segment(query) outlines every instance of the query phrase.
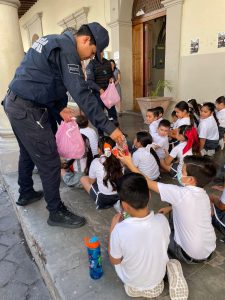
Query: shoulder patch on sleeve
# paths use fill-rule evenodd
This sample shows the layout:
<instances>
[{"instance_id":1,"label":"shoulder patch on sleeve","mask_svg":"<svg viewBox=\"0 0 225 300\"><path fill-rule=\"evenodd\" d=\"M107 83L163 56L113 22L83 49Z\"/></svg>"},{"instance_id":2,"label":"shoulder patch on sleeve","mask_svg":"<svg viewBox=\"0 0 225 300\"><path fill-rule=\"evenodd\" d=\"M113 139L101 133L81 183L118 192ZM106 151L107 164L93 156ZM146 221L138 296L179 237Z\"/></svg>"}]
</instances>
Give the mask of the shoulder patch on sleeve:
<instances>
[{"instance_id":1,"label":"shoulder patch on sleeve","mask_svg":"<svg viewBox=\"0 0 225 300\"><path fill-rule=\"evenodd\" d=\"M68 64L68 68L69 72L70 73L78 75L80 75L80 66L75 64Z\"/></svg>"}]
</instances>

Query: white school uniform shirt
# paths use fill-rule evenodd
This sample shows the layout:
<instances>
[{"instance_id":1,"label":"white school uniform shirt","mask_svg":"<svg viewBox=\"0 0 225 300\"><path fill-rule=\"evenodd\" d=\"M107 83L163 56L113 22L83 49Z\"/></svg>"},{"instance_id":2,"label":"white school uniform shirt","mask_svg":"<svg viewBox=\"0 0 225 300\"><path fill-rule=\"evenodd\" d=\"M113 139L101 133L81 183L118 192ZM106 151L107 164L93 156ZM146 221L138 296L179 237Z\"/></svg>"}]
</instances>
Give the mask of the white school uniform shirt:
<instances>
[{"instance_id":1,"label":"white school uniform shirt","mask_svg":"<svg viewBox=\"0 0 225 300\"><path fill-rule=\"evenodd\" d=\"M170 184L158 183L158 187L162 202L163 200L171 204L173 209L174 237L177 244L191 257L195 259L205 259L216 249L216 237L214 229L211 223L211 211L210 200L205 190L201 188L193 186L188 186L182 187Z\"/></svg>"},{"instance_id":2,"label":"white school uniform shirt","mask_svg":"<svg viewBox=\"0 0 225 300\"><path fill-rule=\"evenodd\" d=\"M174 129L175 129L183 125L191 125L191 122L189 117L183 117L185 118L177 119L177 120L174 124L173 130Z\"/></svg>"},{"instance_id":3,"label":"white school uniform shirt","mask_svg":"<svg viewBox=\"0 0 225 300\"><path fill-rule=\"evenodd\" d=\"M90 127L85 127L87 128L82 128L80 129L80 133L85 135L89 140L90 146L92 153L93 156L98 155L98 137L94 129Z\"/></svg>"},{"instance_id":4,"label":"white school uniform shirt","mask_svg":"<svg viewBox=\"0 0 225 300\"><path fill-rule=\"evenodd\" d=\"M187 144L187 141L183 141L185 142L181 142L172 149L169 155L174 158L177 158L179 160L179 164L177 170L178 172L182 170L183 162L184 157L188 155L192 155L193 153L192 154L192 149L190 149L184 154L183 155L183 150Z\"/></svg>"},{"instance_id":5,"label":"white school uniform shirt","mask_svg":"<svg viewBox=\"0 0 225 300\"><path fill-rule=\"evenodd\" d=\"M166 155L165 151L164 150L164 149L168 151L169 147L169 143L168 136L161 136L157 133L152 136L153 140L153 143L157 145L158 146L160 147L155 149L155 150L159 158L160 159L164 159Z\"/></svg>"},{"instance_id":6,"label":"white school uniform shirt","mask_svg":"<svg viewBox=\"0 0 225 300\"><path fill-rule=\"evenodd\" d=\"M160 119L158 119L152 122L149 126L149 131L150 135L153 135L157 133L158 126L160 122L162 119L161 117Z\"/></svg>"},{"instance_id":7,"label":"white school uniform shirt","mask_svg":"<svg viewBox=\"0 0 225 300\"><path fill-rule=\"evenodd\" d=\"M217 124L215 119L214 116L211 116L205 119L200 119L200 124L199 122L198 130L199 138L201 138L209 140L219 140L219 133Z\"/></svg>"},{"instance_id":8,"label":"white school uniform shirt","mask_svg":"<svg viewBox=\"0 0 225 300\"><path fill-rule=\"evenodd\" d=\"M152 180L154 180L158 178L160 174L159 167L154 157L150 152L150 149L151 145L147 145L146 147L142 147L137 149L133 154L132 159L134 164L140 171L142 173L147 176Z\"/></svg>"},{"instance_id":9,"label":"white school uniform shirt","mask_svg":"<svg viewBox=\"0 0 225 300\"><path fill-rule=\"evenodd\" d=\"M221 110L216 112L216 116L219 122L219 126L225 128L225 108Z\"/></svg>"},{"instance_id":10,"label":"white school uniform shirt","mask_svg":"<svg viewBox=\"0 0 225 300\"><path fill-rule=\"evenodd\" d=\"M73 166L74 172L84 172L85 169L87 164L87 157L83 157L83 158L75 160L73 164ZM78 164L80 165L80 170L78 165Z\"/></svg>"},{"instance_id":11,"label":"white school uniform shirt","mask_svg":"<svg viewBox=\"0 0 225 300\"><path fill-rule=\"evenodd\" d=\"M106 173L103 164L105 158L106 157L102 156L99 158L95 158L92 162L90 166L89 173L89 177L92 179L96 179L99 191L99 192L104 194L107 195L117 194L117 191L113 191L113 190L112 186L108 180L107 185L107 186L104 185L103 180L106 175Z\"/></svg>"},{"instance_id":12,"label":"white school uniform shirt","mask_svg":"<svg viewBox=\"0 0 225 300\"><path fill-rule=\"evenodd\" d=\"M224 189L222 194L220 200L224 205L225 203L225 189Z\"/></svg>"},{"instance_id":13,"label":"white school uniform shirt","mask_svg":"<svg viewBox=\"0 0 225 300\"><path fill-rule=\"evenodd\" d=\"M122 282L132 287L140 289L151 289L161 283L166 272L166 265L168 261L167 249L168 249L170 230L167 219L162 214L154 214L154 212L150 212L148 216L141 218L130 217L119 223L115 226L111 234L110 241L110 253L113 258L119 258L124 257L121 263L115 266L116 271Z\"/></svg>"}]
</instances>

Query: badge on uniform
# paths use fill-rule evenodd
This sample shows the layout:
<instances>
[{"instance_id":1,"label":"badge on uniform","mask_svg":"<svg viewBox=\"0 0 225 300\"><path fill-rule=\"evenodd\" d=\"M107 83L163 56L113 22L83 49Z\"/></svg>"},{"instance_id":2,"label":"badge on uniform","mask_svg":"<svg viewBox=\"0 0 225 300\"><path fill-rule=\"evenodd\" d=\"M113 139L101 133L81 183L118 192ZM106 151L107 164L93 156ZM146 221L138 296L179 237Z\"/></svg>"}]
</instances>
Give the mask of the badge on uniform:
<instances>
[{"instance_id":1,"label":"badge on uniform","mask_svg":"<svg viewBox=\"0 0 225 300\"><path fill-rule=\"evenodd\" d=\"M68 64L69 73L75 74L76 75L80 75L80 72L79 65L73 64Z\"/></svg>"}]
</instances>

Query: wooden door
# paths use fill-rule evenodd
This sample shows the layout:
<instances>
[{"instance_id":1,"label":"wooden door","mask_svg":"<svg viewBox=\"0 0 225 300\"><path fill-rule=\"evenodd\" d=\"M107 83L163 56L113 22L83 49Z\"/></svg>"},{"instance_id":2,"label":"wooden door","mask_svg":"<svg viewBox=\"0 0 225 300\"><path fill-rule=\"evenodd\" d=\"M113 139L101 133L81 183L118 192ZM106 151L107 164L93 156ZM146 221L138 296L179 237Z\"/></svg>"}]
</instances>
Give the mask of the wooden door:
<instances>
[{"instance_id":1,"label":"wooden door","mask_svg":"<svg viewBox=\"0 0 225 300\"><path fill-rule=\"evenodd\" d=\"M151 80L152 60L152 27L150 22L146 22L145 24L144 22L144 96L150 96L151 84L152 84Z\"/></svg>"},{"instance_id":2,"label":"wooden door","mask_svg":"<svg viewBox=\"0 0 225 300\"><path fill-rule=\"evenodd\" d=\"M143 50L144 42L144 23L139 23L141 24L134 25L132 28L132 39L133 61L133 102L134 110L136 111L140 111L139 105L138 104L136 100L136 98L141 97L143 97L144 93L144 59L143 54L144 48Z\"/></svg>"}]
</instances>

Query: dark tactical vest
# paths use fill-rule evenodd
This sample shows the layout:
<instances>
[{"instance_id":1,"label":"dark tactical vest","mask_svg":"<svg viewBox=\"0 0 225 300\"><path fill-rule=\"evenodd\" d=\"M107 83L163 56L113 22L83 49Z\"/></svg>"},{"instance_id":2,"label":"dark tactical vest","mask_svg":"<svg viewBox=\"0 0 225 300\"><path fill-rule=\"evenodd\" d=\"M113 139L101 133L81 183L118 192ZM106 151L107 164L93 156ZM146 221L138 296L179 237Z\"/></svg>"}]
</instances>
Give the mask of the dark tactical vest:
<instances>
[{"instance_id":1,"label":"dark tactical vest","mask_svg":"<svg viewBox=\"0 0 225 300\"><path fill-rule=\"evenodd\" d=\"M94 67L93 71L94 69L95 80L96 84L100 86L100 88L104 89L104 90L108 87L109 81L109 79L113 77L113 74L111 65L110 61L107 60L103 58L102 62L103 62L102 64L96 60L93 61Z\"/></svg>"}]
</instances>

